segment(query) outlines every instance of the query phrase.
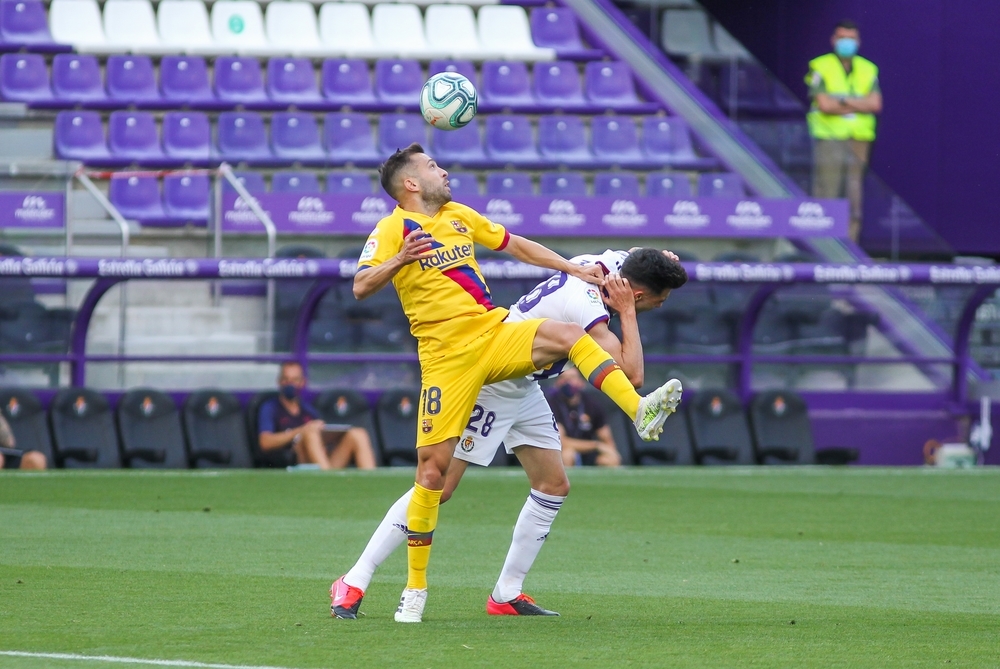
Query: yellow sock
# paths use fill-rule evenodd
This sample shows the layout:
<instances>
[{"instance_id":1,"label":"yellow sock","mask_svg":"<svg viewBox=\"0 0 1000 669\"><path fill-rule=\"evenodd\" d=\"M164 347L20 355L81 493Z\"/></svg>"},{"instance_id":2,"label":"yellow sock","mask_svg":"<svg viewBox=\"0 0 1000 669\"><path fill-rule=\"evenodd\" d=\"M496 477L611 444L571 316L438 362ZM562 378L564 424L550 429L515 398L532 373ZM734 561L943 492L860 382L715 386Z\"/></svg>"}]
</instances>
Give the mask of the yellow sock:
<instances>
[{"instance_id":1,"label":"yellow sock","mask_svg":"<svg viewBox=\"0 0 1000 669\"><path fill-rule=\"evenodd\" d=\"M426 571L430 555L433 532L436 526L442 491L427 489L415 483L414 491L407 509L408 542L407 546L408 566L407 589L427 589Z\"/></svg>"},{"instance_id":2,"label":"yellow sock","mask_svg":"<svg viewBox=\"0 0 1000 669\"><path fill-rule=\"evenodd\" d=\"M608 396L629 416L634 420L638 412L640 397L625 374L609 354L589 335L585 335L569 350L569 358L588 381L596 388Z\"/></svg>"}]
</instances>

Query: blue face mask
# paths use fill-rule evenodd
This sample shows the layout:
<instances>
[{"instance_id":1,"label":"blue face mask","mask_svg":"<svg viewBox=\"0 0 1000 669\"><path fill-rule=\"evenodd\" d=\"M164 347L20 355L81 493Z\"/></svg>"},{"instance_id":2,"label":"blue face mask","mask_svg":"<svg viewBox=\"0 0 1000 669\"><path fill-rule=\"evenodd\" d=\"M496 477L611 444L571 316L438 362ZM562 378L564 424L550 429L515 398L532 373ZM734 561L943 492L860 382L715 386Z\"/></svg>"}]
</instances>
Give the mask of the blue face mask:
<instances>
[{"instance_id":1,"label":"blue face mask","mask_svg":"<svg viewBox=\"0 0 1000 669\"><path fill-rule=\"evenodd\" d=\"M283 397L288 400L293 400L297 398L299 393L299 390L297 386L291 384L281 385L280 391Z\"/></svg>"},{"instance_id":2,"label":"blue face mask","mask_svg":"<svg viewBox=\"0 0 1000 669\"><path fill-rule=\"evenodd\" d=\"M853 38L840 38L835 41L834 48L837 55L842 58L851 58L857 54L859 45L857 40Z\"/></svg>"}]
</instances>

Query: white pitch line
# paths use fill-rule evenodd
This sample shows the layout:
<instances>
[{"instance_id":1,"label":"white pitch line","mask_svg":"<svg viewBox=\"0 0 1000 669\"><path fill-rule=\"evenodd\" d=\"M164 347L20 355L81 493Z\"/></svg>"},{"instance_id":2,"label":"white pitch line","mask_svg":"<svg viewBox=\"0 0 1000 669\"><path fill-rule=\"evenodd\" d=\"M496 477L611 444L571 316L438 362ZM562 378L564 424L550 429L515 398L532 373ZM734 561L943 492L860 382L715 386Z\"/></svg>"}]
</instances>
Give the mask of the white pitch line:
<instances>
[{"instance_id":1,"label":"white pitch line","mask_svg":"<svg viewBox=\"0 0 1000 669\"><path fill-rule=\"evenodd\" d=\"M97 661L109 663L134 664L173 667L188 667L198 669L291 669L284 667L280 667L253 665L239 665L215 663L205 663L196 661L148 659L112 656L94 656L65 653L48 653L13 651L0 651L0 656L80 661Z\"/></svg>"}]
</instances>

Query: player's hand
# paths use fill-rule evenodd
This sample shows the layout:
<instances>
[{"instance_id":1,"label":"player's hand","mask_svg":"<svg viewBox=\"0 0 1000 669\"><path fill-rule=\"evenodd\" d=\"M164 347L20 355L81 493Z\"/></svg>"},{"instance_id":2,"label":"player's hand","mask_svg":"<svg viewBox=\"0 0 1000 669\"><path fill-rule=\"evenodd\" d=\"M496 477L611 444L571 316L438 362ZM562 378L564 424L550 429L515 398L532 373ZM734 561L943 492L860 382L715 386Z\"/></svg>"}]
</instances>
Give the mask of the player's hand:
<instances>
[{"instance_id":1,"label":"player's hand","mask_svg":"<svg viewBox=\"0 0 1000 669\"><path fill-rule=\"evenodd\" d=\"M661 251L665 257L675 262L680 262L680 258L676 254L671 251L665 249Z\"/></svg>"},{"instance_id":2,"label":"player's hand","mask_svg":"<svg viewBox=\"0 0 1000 669\"><path fill-rule=\"evenodd\" d=\"M407 265L418 260L432 256L430 251L433 240L432 235L420 229L412 231L405 236L403 248L396 256L403 265Z\"/></svg>"},{"instance_id":3,"label":"player's hand","mask_svg":"<svg viewBox=\"0 0 1000 669\"><path fill-rule=\"evenodd\" d=\"M634 312L635 308L635 298L628 280L619 274L615 273L607 276L604 285L604 300L605 304L613 309L619 314L624 313Z\"/></svg>"},{"instance_id":4,"label":"player's hand","mask_svg":"<svg viewBox=\"0 0 1000 669\"><path fill-rule=\"evenodd\" d=\"M603 285L605 281L604 269L599 264L590 264L588 265L574 265L571 270L567 273L588 283L596 285Z\"/></svg>"}]
</instances>

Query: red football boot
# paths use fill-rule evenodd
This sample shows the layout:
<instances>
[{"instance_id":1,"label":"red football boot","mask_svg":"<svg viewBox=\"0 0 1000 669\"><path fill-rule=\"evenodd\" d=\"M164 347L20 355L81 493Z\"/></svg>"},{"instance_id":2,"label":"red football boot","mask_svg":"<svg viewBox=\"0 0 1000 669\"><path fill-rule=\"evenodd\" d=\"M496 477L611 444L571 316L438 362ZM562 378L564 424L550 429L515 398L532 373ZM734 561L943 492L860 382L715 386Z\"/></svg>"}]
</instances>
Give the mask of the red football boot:
<instances>
[{"instance_id":1,"label":"red football boot","mask_svg":"<svg viewBox=\"0 0 1000 669\"><path fill-rule=\"evenodd\" d=\"M488 599L486 605L486 610L489 615L514 615L547 616L559 616L560 614L556 612L544 609L536 605L533 598L523 593L510 602L500 603L496 602L491 595Z\"/></svg>"}]
</instances>

